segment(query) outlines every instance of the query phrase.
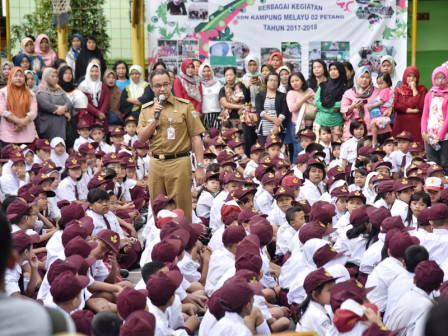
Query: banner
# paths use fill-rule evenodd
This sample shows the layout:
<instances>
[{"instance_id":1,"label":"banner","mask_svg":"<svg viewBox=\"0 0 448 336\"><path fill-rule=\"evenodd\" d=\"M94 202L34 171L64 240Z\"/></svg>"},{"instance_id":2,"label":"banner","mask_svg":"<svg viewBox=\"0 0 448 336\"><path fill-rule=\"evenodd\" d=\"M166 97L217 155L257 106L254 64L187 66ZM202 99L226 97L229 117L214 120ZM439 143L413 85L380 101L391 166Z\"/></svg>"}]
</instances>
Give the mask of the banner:
<instances>
[{"instance_id":1,"label":"banner","mask_svg":"<svg viewBox=\"0 0 448 336\"><path fill-rule=\"evenodd\" d=\"M375 73L379 71L381 56L392 55L397 63L396 73L402 73L406 67L407 45L407 0L237 0L233 1L221 0L147 0L147 27L149 34L149 66L159 60L165 62L170 70L177 72L183 59L192 58L208 59L218 77L222 77L224 67L231 65L236 66L240 77L244 74L244 58L251 53L257 55L262 63L267 62L271 53L276 51L281 52L285 63L291 63L296 71L302 71L307 79L310 69L310 65L313 59L322 59L328 64L333 61L343 61L350 60L355 69L363 65L369 65Z\"/></svg>"}]
</instances>

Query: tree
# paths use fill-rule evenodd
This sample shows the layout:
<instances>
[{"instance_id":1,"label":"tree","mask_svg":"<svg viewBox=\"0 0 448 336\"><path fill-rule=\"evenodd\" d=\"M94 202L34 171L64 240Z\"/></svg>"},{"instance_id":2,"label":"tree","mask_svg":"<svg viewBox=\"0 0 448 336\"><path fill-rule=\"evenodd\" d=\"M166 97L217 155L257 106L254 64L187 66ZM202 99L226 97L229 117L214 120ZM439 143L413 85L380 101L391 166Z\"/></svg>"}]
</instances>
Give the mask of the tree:
<instances>
[{"instance_id":1,"label":"tree","mask_svg":"<svg viewBox=\"0 0 448 336\"><path fill-rule=\"evenodd\" d=\"M74 33L79 33L84 37L91 35L96 37L98 47L105 56L108 52L110 47L110 39L106 31L107 21L102 11L105 0L70 0L70 9L68 12L68 36ZM14 25L11 27L12 35L12 46L19 46L20 42L25 36L30 35L37 36L43 33L48 35L51 40L53 49L57 50L57 27L55 23L52 4L52 0L36 0L36 8L35 12L24 16L20 25Z\"/></svg>"}]
</instances>

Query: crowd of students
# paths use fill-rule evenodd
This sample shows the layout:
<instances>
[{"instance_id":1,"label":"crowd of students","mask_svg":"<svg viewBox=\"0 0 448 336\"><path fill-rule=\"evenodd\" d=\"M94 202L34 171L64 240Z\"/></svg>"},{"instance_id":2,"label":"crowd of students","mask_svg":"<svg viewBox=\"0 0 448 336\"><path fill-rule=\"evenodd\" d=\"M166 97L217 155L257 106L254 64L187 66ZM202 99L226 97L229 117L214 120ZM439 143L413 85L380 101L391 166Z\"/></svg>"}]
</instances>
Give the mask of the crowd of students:
<instances>
[{"instance_id":1,"label":"crowd of students","mask_svg":"<svg viewBox=\"0 0 448 336\"><path fill-rule=\"evenodd\" d=\"M109 70L93 38L73 34L65 63L57 59L46 35L25 38L13 64L2 64L0 103L1 176L0 181L2 257L0 267L3 283L0 301L12 308L30 312L42 318L20 323L20 319L1 319L0 326L11 335L48 335L55 331L55 320L63 320L66 331L90 335L263 335L288 330L313 331L320 335L447 335L448 329L445 320L448 290L448 183L446 179L448 71L444 65L433 70L433 87L428 91L418 84L419 74L415 67L407 67L400 84L391 56L381 59L382 71L375 80L368 66L354 71L349 64L314 61L309 81L282 63L281 54L273 53L268 64L260 65L257 56L247 56L245 76L239 81L232 66L224 70L225 85L219 81L209 63L184 59L178 76L171 72L174 96L190 100L206 127L203 137L205 177L203 186L190 181L194 205L191 217L176 205L175 195L149 195L147 185L151 143L141 143L136 132L141 108L155 98L142 68L119 61ZM134 286L127 279L130 271L141 267L141 280ZM191 152L192 170L196 168L195 154ZM153 68L165 67L160 61Z\"/></svg>"}]
</instances>

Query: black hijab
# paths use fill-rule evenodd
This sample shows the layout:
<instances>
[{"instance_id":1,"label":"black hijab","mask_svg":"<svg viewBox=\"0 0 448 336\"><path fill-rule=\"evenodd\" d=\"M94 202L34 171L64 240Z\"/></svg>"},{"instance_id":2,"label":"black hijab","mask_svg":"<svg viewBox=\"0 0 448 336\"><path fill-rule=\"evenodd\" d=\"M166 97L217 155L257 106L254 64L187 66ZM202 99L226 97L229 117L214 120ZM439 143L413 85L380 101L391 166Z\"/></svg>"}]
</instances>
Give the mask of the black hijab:
<instances>
[{"instance_id":1,"label":"black hijab","mask_svg":"<svg viewBox=\"0 0 448 336\"><path fill-rule=\"evenodd\" d=\"M61 89L67 93L72 91L77 88L76 87L73 82L73 72L70 66L64 66L59 69L58 78L59 78L58 83L58 84L61 88ZM64 73L65 75L66 70L70 70L72 73L72 81L70 82L65 82L63 79Z\"/></svg>"},{"instance_id":2,"label":"black hijab","mask_svg":"<svg viewBox=\"0 0 448 336\"><path fill-rule=\"evenodd\" d=\"M81 77L85 76L86 70L89 63L92 58L96 58L100 60L101 64L101 74L100 78L102 78L105 71L107 67L106 63L101 52L98 48L98 46L96 46L95 50L89 50L87 47L87 40L93 40L97 42L93 36L88 36L84 44L85 47L81 49L81 50L76 61L75 74L75 81L78 82Z\"/></svg>"},{"instance_id":3,"label":"black hijab","mask_svg":"<svg viewBox=\"0 0 448 336\"><path fill-rule=\"evenodd\" d=\"M340 62L333 62L329 64L329 68L334 65L337 69L339 73L339 77L333 81L329 75L326 81L321 83L320 86L321 91L320 95L321 95L322 106L326 108L332 108L335 104L337 102L341 100L344 93L347 89L347 80L346 73L344 65Z\"/></svg>"},{"instance_id":4,"label":"black hijab","mask_svg":"<svg viewBox=\"0 0 448 336\"><path fill-rule=\"evenodd\" d=\"M316 92L318 88L317 79L312 70L314 63L317 62L321 64L324 70L324 75L328 80L329 75L328 70L326 63L322 60L320 59L316 59L312 61L311 71L310 76L308 81L309 83L309 87L315 92Z\"/></svg>"}]
</instances>

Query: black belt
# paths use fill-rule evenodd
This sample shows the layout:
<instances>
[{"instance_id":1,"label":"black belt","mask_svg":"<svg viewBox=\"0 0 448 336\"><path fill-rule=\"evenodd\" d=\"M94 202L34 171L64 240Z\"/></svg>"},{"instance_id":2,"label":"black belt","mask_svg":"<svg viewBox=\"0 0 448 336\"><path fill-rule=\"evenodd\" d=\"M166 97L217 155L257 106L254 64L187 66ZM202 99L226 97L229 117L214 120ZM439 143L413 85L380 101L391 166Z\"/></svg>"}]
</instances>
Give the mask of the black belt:
<instances>
[{"instance_id":1,"label":"black belt","mask_svg":"<svg viewBox=\"0 0 448 336\"><path fill-rule=\"evenodd\" d=\"M172 154L168 155L158 154L153 154L153 156L155 159L166 160L174 159L188 156L191 154L188 152L184 152L186 153Z\"/></svg>"}]
</instances>

